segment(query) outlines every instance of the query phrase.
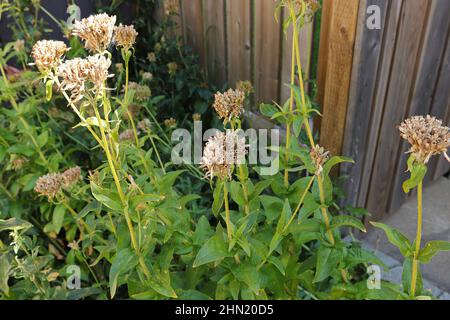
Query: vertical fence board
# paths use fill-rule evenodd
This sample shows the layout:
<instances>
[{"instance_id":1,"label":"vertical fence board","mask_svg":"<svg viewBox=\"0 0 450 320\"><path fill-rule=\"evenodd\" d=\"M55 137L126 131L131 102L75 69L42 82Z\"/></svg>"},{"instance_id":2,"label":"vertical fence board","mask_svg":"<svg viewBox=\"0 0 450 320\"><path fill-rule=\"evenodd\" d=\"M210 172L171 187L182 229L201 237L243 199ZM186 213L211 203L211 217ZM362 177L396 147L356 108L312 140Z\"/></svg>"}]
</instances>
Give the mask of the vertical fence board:
<instances>
[{"instance_id":1,"label":"vertical fence board","mask_svg":"<svg viewBox=\"0 0 450 320\"><path fill-rule=\"evenodd\" d=\"M448 14L450 11L450 1L446 0L433 0L428 17L428 23L426 32L424 36L422 50L416 73L416 80L413 89L411 101L407 117L418 115L425 115L430 112L431 104L437 83L442 59L444 54L445 48L442 44L446 42L450 21ZM409 156L406 152L409 148L408 143L402 140L402 146L401 151L394 176L394 182L391 199L388 211L393 211L398 209L405 200L407 196L402 189L402 184L408 177L406 161ZM429 173L426 178L426 182L430 181L433 175Z\"/></svg>"},{"instance_id":2,"label":"vertical fence board","mask_svg":"<svg viewBox=\"0 0 450 320\"><path fill-rule=\"evenodd\" d=\"M414 68L410 68L416 64L418 52L420 47L420 41L410 41L421 35L425 20L429 1L419 0L409 0L404 2L395 55L385 106L375 158L370 189L370 195L368 201L368 208L370 212L376 215L384 214L386 212L390 195L392 190L392 177L395 171L400 145L400 137L398 131L397 126L404 118L407 112L410 93L414 80Z\"/></svg>"},{"instance_id":3,"label":"vertical fence board","mask_svg":"<svg viewBox=\"0 0 450 320\"><path fill-rule=\"evenodd\" d=\"M389 3L383 0L363 0L360 5L358 24L357 37L353 64L352 81L348 107L343 150L343 154L352 158L355 162L354 164L342 165L341 170L342 174L348 176L344 186L347 193L346 203L355 206L363 206L365 203L358 202L358 198L362 177L368 172L363 172L365 155L370 147L367 143L370 131L370 124L372 116L378 110L374 110L374 103L377 87L378 71L382 57L383 39L384 32L387 28L387 24L386 20L389 7ZM366 25L366 16L367 8L375 4L381 8L381 18L383 28L380 30L369 30Z\"/></svg>"},{"instance_id":4,"label":"vertical fence board","mask_svg":"<svg viewBox=\"0 0 450 320\"><path fill-rule=\"evenodd\" d=\"M278 94L279 84L280 30L280 16L278 16L278 24L275 18L274 13L277 3L270 0L257 0L255 3L255 39L261 39L255 42L255 67L255 84L256 93L255 98L257 106L258 104L265 101L279 100Z\"/></svg>"},{"instance_id":5,"label":"vertical fence board","mask_svg":"<svg viewBox=\"0 0 450 320\"><path fill-rule=\"evenodd\" d=\"M401 12L403 1L399 0L390 2L385 22L386 26L384 30L382 56L378 70L377 85L372 109L371 122L369 126L369 131L366 142L367 147L365 156L362 165L362 173L357 204L361 206L366 206L370 189L373 168L378 138L380 134L380 129L385 103L385 98L389 85L390 75L390 71L392 67L394 57L398 26L400 22Z\"/></svg>"},{"instance_id":6,"label":"vertical fence board","mask_svg":"<svg viewBox=\"0 0 450 320\"><path fill-rule=\"evenodd\" d=\"M191 0L187 1L185 0L181 2L182 6L182 14L184 38L186 43L199 55L199 60L201 65L206 65L206 59L204 43L203 13L202 6L202 0Z\"/></svg>"},{"instance_id":7,"label":"vertical fence board","mask_svg":"<svg viewBox=\"0 0 450 320\"><path fill-rule=\"evenodd\" d=\"M334 0L332 7L332 15L330 29L330 35L328 49L327 69L324 93L323 117L321 123L321 128L320 143L334 154L340 154L344 135L345 120L348 102L354 48L356 33L356 29L359 6L359 0Z\"/></svg>"},{"instance_id":8,"label":"vertical fence board","mask_svg":"<svg viewBox=\"0 0 450 320\"><path fill-rule=\"evenodd\" d=\"M292 39L293 33L291 27L286 33L283 33L281 66L280 64L281 71L280 74L280 102L284 103L290 96L290 90L289 86L291 79L292 51ZM310 75L312 59L312 42L314 30L314 24L311 22L303 27L300 32L299 35L300 53L303 72L306 80L310 79ZM285 9L284 14L284 19L288 19L288 13Z\"/></svg>"},{"instance_id":9,"label":"vertical fence board","mask_svg":"<svg viewBox=\"0 0 450 320\"><path fill-rule=\"evenodd\" d=\"M227 35L228 41L227 45L228 55L228 85L233 88L238 80L248 80L252 79L251 70L251 20L251 16L250 12L251 8L251 0L227 0Z\"/></svg>"},{"instance_id":10,"label":"vertical fence board","mask_svg":"<svg viewBox=\"0 0 450 320\"><path fill-rule=\"evenodd\" d=\"M226 82L226 64L225 49L226 51L225 42L224 1L225 0L203 0L203 5L205 12L204 16L205 22L205 44L207 59L207 65L206 67L208 79L211 81L217 86L222 87Z\"/></svg>"}]
</instances>

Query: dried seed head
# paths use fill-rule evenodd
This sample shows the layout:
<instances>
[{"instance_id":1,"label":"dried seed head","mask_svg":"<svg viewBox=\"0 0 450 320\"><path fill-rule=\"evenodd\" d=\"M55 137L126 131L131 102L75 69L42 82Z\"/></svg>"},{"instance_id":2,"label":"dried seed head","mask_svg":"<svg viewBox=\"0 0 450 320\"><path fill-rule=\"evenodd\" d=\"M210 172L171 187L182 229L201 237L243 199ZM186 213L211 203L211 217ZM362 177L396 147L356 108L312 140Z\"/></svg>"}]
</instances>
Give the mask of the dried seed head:
<instances>
[{"instance_id":1,"label":"dried seed head","mask_svg":"<svg viewBox=\"0 0 450 320\"><path fill-rule=\"evenodd\" d=\"M175 14L177 14L179 11L179 4L178 0L165 0L164 3L164 10L165 14L169 16Z\"/></svg>"},{"instance_id":2,"label":"dried seed head","mask_svg":"<svg viewBox=\"0 0 450 320\"><path fill-rule=\"evenodd\" d=\"M122 63L117 63L116 62L115 67L117 71L117 72L121 73L124 69L124 67Z\"/></svg>"},{"instance_id":3,"label":"dried seed head","mask_svg":"<svg viewBox=\"0 0 450 320\"><path fill-rule=\"evenodd\" d=\"M140 130L144 132L145 132L151 129L152 127L151 121L148 119L146 118L137 123L137 128Z\"/></svg>"},{"instance_id":4,"label":"dried seed head","mask_svg":"<svg viewBox=\"0 0 450 320\"><path fill-rule=\"evenodd\" d=\"M178 67L177 63L173 62L167 64L168 70L170 76L174 76L176 73L178 69Z\"/></svg>"},{"instance_id":5,"label":"dried seed head","mask_svg":"<svg viewBox=\"0 0 450 320\"><path fill-rule=\"evenodd\" d=\"M49 200L52 200L61 189L61 181L60 174L56 174L55 173L51 174L48 174L39 178L36 182L36 187L35 185L34 191L40 195L41 196L47 196Z\"/></svg>"},{"instance_id":6,"label":"dried seed head","mask_svg":"<svg viewBox=\"0 0 450 320\"><path fill-rule=\"evenodd\" d=\"M116 16L110 16L105 13L101 13L103 14L92 15L87 18L85 18L80 21L76 21L73 29L72 34L81 38L85 43L86 48L93 53L103 53L107 49L111 42L113 34L115 22L116 22Z\"/></svg>"},{"instance_id":7,"label":"dried seed head","mask_svg":"<svg viewBox=\"0 0 450 320\"><path fill-rule=\"evenodd\" d=\"M58 76L62 78L61 86L62 90L71 92L71 98L74 102L80 100L82 97L83 92L85 88L85 83L87 74L88 64L86 59L76 58L68 60L58 66Z\"/></svg>"},{"instance_id":8,"label":"dried seed head","mask_svg":"<svg viewBox=\"0 0 450 320\"><path fill-rule=\"evenodd\" d=\"M145 85L141 85L135 82L130 81L128 85L129 89L134 91L134 99L139 102L143 102L149 99L150 98L152 93L150 88L149 87Z\"/></svg>"},{"instance_id":9,"label":"dried seed head","mask_svg":"<svg viewBox=\"0 0 450 320\"><path fill-rule=\"evenodd\" d=\"M311 149L310 154L311 158L316 169L315 175L319 175L321 174L323 170L323 166L325 163L329 158L330 152L326 151L325 150L324 148L319 146L318 144Z\"/></svg>"},{"instance_id":10,"label":"dried seed head","mask_svg":"<svg viewBox=\"0 0 450 320\"><path fill-rule=\"evenodd\" d=\"M294 4L296 12L304 18L304 23L308 23L312 21L314 17L314 15L320 8L320 2L317 0L294 0Z\"/></svg>"},{"instance_id":11,"label":"dried seed head","mask_svg":"<svg viewBox=\"0 0 450 320\"><path fill-rule=\"evenodd\" d=\"M219 92L215 94L215 101L213 105L215 110L221 119L224 119L224 123L226 123L234 117L239 117L243 110L245 97L245 93L240 90L236 90L230 89L224 93Z\"/></svg>"},{"instance_id":12,"label":"dried seed head","mask_svg":"<svg viewBox=\"0 0 450 320\"><path fill-rule=\"evenodd\" d=\"M117 47L121 47L126 51L133 47L136 41L136 38L138 35L133 25L129 25L127 26L120 23L119 26L115 27L114 30L114 40L116 44Z\"/></svg>"},{"instance_id":13,"label":"dried seed head","mask_svg":"<svg viewBox=\"0 0 450 320\"><path fill-rule=\"evenodd\" d=\"M236 85L236 89L242 91L247 96L251 94L252 93L254 93L254 89L252 83L249 81L238 81Z\"/></svg>"},{"instance_id":14,"label":"dried seed head","mask_svg":"<svg viewBox=\"0 0 450 320\"><path fill-rule=\"evenodd\" d=\"M45 74L49 72L58 66L62 57L69 49L64 42L60 41L48 40L43 40L36 42L32 49L31 55L34 60L37 67L41 73Z\"/></svg>"},{"instance_id":15,"label":"dried seed head","mask_svg":"<svg viewBox=\"0 0 450 320\"><path fill-rule=\"evenodd\" d=\"M227 130L227 133L219 132L214 136L209 139L205 146L201 163L201 167L206 173L206 177L210 178L217 177L220 179L231 179L234 165L243 164L245 161L245 156L247 152L247 147L245 143L245 137L241 137L238 131Z\"/></svg>"},{"instance_id":16,"label":"dried seed head","mask_svg":"<svg viewBox=\"0 0 450 320\"><path fill-rule=\"evenodd\" d=\"M411 153L417 162L427 164L433 155L438 155L443 153L448 158L446 154L447 150L450 146L450 132L448 127L442 126L442 121L428 115L426 117L420 116L415 116L404 121L399 127L401 137L410 143L411 147L408 153Z\"/></svg>"},{"instance_id":17,"label":"dried seed head","mask_svg":"<svg viewBox=\"0 0 450 320\"><path fill-rule=\"evenodd\" d=\"M76 184L77 182L81 180L81 169L78 167L74 167L64 171L61 175L60 173L61 183L64 188L69 188Z\"/></svg>"},{"instance_id":18,"label":"dried seed head","mask_svg":"<svg viewBox=\"0 0 450 320\"><path fill-rule=\"evenodd\" d=\"M19 155L12 155L11 166L14 171L17 171L23 168L24 165L29 161L26 157Z\"/></svg>"},{"instance_id":19,"label":"dried seed head","mask_svg":"<svg viewBox=\"0 0 450 320\"><path fill-rule=\"evenodd\" d=\"M193 121L201 121L201 115L197 113L193 114L192 119L193 117Z\"/></svg>"},{"instance_id":20,"label":"dried seed head","mask_svg":"<svg viewBox=\"0 0 450 320\"><path fill-rule=\"evenodd\" d=\"M133 104L128 105L128 110L132 116L132 117L136 117L139 114L141 107L140 105L132 103Z\"/></svg>"},{"instance_id":21,"label":"dried seed head","mask_svg":"<svg viewBox=\"0 0 450 320\"><path fill-rule=\"evenodd\" d=\"M144 72L142 75L143 80L146 81L151 81L153 78L153 74L150 72Z\"/></svg>"},{"instance_id":22,"label":"dried seed head","mask_svg":"<svg viewBox=\"0 0 450 320\"><path fill-rule=\"evenodd\" d=\"M173 118L169 118L169 119L164 120L164 125L168 128L173 128L177 126L177 120Z\"/></svg>"},{"instance_id":23,"label":"dried seed head","mask_svg":"<svg viewBox=\"0 0 450 320\"><path fill-rule=\"evenodd\" d=\"M83 92L86 88L86 81L91 82L97 92L101 92L104 88L107 78L110 77L108 70L111 64L111 60L101 55L93 55L95 56L90 56L85 59L75 58L71 60L67 60L58 67L58 76L62 78L61 86L64 91L71 91L71 99L75 101L80 100L83 96Z\"/></svg>"},{"instance_id":24,"label":"dried seed head","mask_svg":"<svg viewBox=\"0 0 450 320\"><path fill-rule=\"evenodd\" d=\"M148 58L149 62L155 62L156 60L156 56L154 52L149 52L147 55L147 60Z\"/></svg>"},{"instance_id":25,"label":"dried seed head","mask_svg":"<svg viewBox=\"0 0 450 320\"><path fill-rule=\"evenodd\" d=\"M122 141L129 141L134 139L134 131L132 129L128 129L124 131L119 135L119 140Z\"/></svg>"},{"instance_id":26,"label":"dried seed head","mask_svg":"<svg viewBox=\"0 0 450 320\"><path fill-rule=\"evenodd\" d=\"M104 89L105 83L108 77L114 76L109 74L109 69L111 65L111 60L103 55L96 55L87 57L88 66L87 71L87 80L94 84L96 90L101 91Z\"/></svg>"}]
</instances>

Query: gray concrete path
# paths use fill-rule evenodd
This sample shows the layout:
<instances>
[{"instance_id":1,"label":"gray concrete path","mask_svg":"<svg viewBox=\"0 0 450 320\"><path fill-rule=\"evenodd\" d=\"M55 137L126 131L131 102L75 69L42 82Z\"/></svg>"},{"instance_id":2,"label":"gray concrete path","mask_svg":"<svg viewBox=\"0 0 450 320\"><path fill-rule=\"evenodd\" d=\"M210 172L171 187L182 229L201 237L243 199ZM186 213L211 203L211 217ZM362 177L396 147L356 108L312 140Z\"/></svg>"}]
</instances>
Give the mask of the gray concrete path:
<instances>
[{"instance_id":1,"label":"gray concrete path","mask_svg":"<svg viewBox=\"0 0 450 320\"><path fill-rule=\"evenodd\" d=\"M441 179L424 188L424 218L423 243L433 240L441 240L450 241L450 181L447 177ZM445 292L450 292L450 252L445 252L437 255L429 265L423 265L422 270L425 287L433 292L434 295L443 299L450 300L450 295ZM366 246L374 250L385 259L386 262L391 269L390 273L385 275L385 278L397 283L401 283L401 265L402 257L397 248L389 243L383 231L377 229L371 228L366 236L365 235L362 239ZM382 222L396 228L405 234L411 240L415 238L416 233L417 211L417 199L415 196L408 199L399 211L386 217Z\"/></svg>"}]
</instances>

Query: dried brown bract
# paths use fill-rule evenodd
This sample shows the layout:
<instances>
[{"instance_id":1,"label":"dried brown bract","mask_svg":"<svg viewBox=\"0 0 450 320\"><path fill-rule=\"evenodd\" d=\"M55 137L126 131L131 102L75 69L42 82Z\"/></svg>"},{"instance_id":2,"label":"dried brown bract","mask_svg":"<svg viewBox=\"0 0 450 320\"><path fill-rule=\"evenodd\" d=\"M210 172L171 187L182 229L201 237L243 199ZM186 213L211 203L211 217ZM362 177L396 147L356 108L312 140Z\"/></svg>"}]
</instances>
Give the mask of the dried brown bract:
<instances>
[{"instance_id":1,"label":"dried brown bract","mask_svg":"<svg viewBox=\"0 0 450 320\"><path fill-rule=\"evenodd\" d=\"M244 107L245 93L240 90L236 90L230 89L224 93L219 92L215 94L215 101L213 105L215 110L221 119L224 119L225 124L234 117L239 117L242 112Z\"/></svg>"},{"instance_id":2,"label":"dried brown bract","mask_svg":"<svg viewBox=\"0 0 450 320\"><path fill-rule=\"evenodd\" d=\"M36 186L35 185L34 191L40 195L41 196L47 196L49 200L52 200L61 189L61 181L60 174L51 173L53 174L48 174L37 179Z\"/></svg>"},{"instance_id":3,"label":"dried brown bract","mask_svg":"<svg viewBox=\"0 0 450 320\"><path fill-rule=\"evenodd\" d=\"M116 16L110 16L105 13L102 14L92 15L87 18L85 18L80 21L76 21L73 29L72 34L82 39L85 43L86 48L93 53L103 53L107 49L111 42L113 36L114 26L116 22Z\"/></svg>"},{"instance_id":4,"label":"dried brown bract","mask_svg":"<svg viewBox=\"0 0 450 320\"><path fill-rule=\"evenodd\" d=\"M129 141L134 139L134 131L132 129L128 129L124 131L119 135L119 140L123 142L124 141Z\"/></svg>"},{"instance_id":5,"label":"dried brown bract","mask_svg":"<svg viewBox=\"0 0 450 320\"><path fill-rule=\"evenodd\" d=\"M74 167L67 170L60 174L61 182L62 186L65 188L69 188L76 184L77 182L81 180L81 169L78 167Z\"/></svg>"},{"instance_id":6,"label":"dried brown bract","mask_svg":"<svg viewBox=\"0 0 450 320\"><path fill-rule=\"evenodd\" d=\"M427 164L432 156L443 153L450 163L450 159L446 153L450 145L450 132L448 127L442 126L442 121L428 115L426 117L420 116L415 116L404 121L399 127L401 137L410 143L411 147L408 153L411 153L417 162Z\"/></svg>"}]
</instances>

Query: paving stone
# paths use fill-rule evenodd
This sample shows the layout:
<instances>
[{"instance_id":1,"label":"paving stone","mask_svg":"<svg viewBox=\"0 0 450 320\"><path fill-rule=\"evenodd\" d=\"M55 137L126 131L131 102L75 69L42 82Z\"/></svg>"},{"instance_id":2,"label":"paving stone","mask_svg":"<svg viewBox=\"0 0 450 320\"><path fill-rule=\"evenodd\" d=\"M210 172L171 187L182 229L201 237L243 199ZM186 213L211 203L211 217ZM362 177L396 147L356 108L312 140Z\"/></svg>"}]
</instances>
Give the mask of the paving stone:
<instances>
[{"instance_id":1,"label":"paving stone","mask_svg":"<svg viewBox=\"0 0 450 320\"><path fill-rule=\"evenodd\" d=\"M446 292L443 292L439 297L440 300L446 300L450 301L450 294Z\"/></svg>"}]
</instances>

